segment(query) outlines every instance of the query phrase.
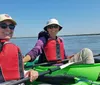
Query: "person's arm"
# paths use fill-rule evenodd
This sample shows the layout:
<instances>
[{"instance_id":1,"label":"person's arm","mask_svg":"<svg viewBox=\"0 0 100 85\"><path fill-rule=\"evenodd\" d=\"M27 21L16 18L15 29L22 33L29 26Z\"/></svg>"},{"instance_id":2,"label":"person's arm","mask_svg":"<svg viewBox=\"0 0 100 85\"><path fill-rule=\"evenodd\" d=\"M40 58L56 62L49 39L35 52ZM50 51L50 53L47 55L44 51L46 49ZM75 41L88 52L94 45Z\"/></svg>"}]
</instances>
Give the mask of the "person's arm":
<instances>
[{"instance_id":1,"label":"person's arm","mask_svg":"<svg viewBox=\"0 0 100 85\"><path fill-rule=\"evenodd\" d=\"M43 37L39 39L32 50L28 52L24 58L23 57L23 61L24 63L30 61L34 61L36 57L42 53L42 50L46 41L47 40Z\"/></svg>"}]
</instances>

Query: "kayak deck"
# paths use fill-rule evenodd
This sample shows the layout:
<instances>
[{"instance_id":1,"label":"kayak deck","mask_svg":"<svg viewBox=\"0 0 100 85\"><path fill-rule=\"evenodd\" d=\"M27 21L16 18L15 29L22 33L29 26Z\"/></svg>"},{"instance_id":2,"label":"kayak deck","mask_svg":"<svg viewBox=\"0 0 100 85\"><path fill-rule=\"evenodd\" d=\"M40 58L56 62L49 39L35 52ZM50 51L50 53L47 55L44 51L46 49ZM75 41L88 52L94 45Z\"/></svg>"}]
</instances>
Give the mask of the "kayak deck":
<instances>
[{"instance_id":1,"label":"kayak deck","mask_svg":"<svg viewBox=\"0 0 100 85\"><path fill-rule=\"evenodd\" d=\"M99 73L100 75L100 69L99 71L100 67L100 63L95 63L97 64L88 64L74 65L69 66L61 70L58 70L54 72L51 73L53 74L47 74L44 76L39 77L36 82L35 80L33 83L34 85L38 85L35 83L42 83L40 82L44 83L42 82L46 83L55 84L60 85L58 84L63 85L64 83L64 85L68 84L66 85L70 84L75 85L81 85L83 84L79 84L83 82L83 83L87 83L82 85L90 85L89 83L91 82L88 82L81 80L78 82L77 79L73 78L75 79L72 78L72 80L69 76L68 78L68 75L71 75L79 78L80 80L81 78L89 80L94 81L97 83L97 82L95 81L100 79L99 77L100 77ZM34 69L41 73L42 72L49 70L47 69L58 67L56 66L37 66L35 67L34 68ZM74 83L76 83L77 81L77 84ZM99 81L98 83L100 84Z\"/></svg>"}]
</instances>

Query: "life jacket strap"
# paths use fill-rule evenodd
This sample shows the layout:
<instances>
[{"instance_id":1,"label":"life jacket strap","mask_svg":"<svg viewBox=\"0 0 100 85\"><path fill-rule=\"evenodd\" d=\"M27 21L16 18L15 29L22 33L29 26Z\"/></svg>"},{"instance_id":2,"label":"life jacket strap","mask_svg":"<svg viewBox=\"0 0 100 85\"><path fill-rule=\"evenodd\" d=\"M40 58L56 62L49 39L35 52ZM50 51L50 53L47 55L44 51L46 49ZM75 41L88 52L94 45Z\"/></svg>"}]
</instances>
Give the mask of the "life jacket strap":
<instances>
[{"instance_id":1,"label":"life jacket strap","mask_svg":"<svg viewBox=\"0 0 100 85\"><path fill-rule=\"evenodd\" d=\"M57 38L56 40L56 54L57 60L61 60L60 49L60 43L59 45Z\"/></svg>"}]
</instances>

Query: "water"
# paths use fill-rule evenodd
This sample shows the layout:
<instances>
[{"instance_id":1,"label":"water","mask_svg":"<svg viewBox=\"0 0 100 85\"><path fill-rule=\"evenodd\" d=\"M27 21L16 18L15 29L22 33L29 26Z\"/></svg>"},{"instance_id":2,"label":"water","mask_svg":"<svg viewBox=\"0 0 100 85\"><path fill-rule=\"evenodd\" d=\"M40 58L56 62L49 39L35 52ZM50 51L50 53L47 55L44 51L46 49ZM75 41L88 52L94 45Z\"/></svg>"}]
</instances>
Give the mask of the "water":
<instances>
[{"instance_id":1,"label":"water","mask_svg":"<svg viewBox=\"0 0 100 85\"><path fill-rule=\"evenodd\" d=\"M90 36L71 36L63 37L64 40L65 50L68 55L71 55L78 52L83 48L90 48L93 52L95 54L99 54L100 52L100 35L92 35ZM12 39L11 41L19 46L21 50L23 55L24 55L33 48L37 40L37 38L19 38L15 39Z\"/></svg>"}]
</instances>

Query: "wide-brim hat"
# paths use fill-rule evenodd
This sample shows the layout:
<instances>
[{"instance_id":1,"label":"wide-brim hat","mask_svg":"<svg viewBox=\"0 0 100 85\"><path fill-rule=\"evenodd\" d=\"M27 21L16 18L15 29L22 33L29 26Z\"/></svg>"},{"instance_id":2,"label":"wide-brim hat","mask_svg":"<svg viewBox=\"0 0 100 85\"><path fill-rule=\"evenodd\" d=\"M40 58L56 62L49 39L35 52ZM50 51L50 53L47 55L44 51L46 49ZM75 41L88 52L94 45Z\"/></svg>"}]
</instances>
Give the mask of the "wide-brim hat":
<instances>
[{"instance_id":1,"label":"wide-brim hat","mask_svg":"<svg viewBox=\"0 0 100 85\"><path fill-rule=\"evenodd\" d=\"M7 20L11 21L14 25L17 25L16 21L12 19L12 17L7 14L0 14L0 22Z\"/></svg>"},{"instance_id":2,"label":"wide-brim hat","mask_svg":"<svg viewBox=\"0 0 100 85\"><path fill-rule=\"evenodd\" d=\"M44 28L45 31L47 31L47 26L54 24L58 25L60 27L59 32L62 28L63 27L59 24L58 20L54 19L50 19L46 24L46 26Z\"/></svg>"}]
</instances>

